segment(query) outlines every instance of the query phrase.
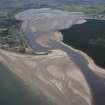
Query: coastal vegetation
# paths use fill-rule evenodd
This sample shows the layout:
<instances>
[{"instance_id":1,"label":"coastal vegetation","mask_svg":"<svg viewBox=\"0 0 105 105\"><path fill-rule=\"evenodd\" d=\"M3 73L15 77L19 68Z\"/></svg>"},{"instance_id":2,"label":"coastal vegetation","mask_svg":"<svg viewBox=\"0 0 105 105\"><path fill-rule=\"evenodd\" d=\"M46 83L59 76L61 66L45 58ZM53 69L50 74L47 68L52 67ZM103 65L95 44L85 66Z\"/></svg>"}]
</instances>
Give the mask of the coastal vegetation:
<instances>
[{"instance_id":1,"label":"coastal vegetation","mask_svg":"<svg viewBox=\"0 0 105 105\"><path fill-rule=\"evenodd\" d=\"M13 51L25 52L24 43L20 37L19 33L20 31L21 21L18 21L14 19L4 19L0 20L0 48Z\"/></svg>"}]
</instances>

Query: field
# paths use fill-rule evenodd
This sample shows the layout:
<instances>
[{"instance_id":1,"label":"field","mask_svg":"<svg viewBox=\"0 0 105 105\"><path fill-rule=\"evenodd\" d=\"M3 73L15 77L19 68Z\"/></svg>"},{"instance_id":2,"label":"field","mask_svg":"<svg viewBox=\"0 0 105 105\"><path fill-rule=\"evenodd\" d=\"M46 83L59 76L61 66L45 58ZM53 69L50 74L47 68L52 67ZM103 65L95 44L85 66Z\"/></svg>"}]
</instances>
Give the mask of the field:
<instances>
[{"instance_id":1,"label":"field","mask_svg":"<svg viewBox=\"0 0 105 105\"><path fill-rule=\"evenodd\" d=\"M76 5L72 4L73 5L62 5L54 8L70 11L75 12L79 12L92 13L92 14L97 13L104 12L105 10L105 5L78 5L80 4Z\"/></svg>"}]
</instances>

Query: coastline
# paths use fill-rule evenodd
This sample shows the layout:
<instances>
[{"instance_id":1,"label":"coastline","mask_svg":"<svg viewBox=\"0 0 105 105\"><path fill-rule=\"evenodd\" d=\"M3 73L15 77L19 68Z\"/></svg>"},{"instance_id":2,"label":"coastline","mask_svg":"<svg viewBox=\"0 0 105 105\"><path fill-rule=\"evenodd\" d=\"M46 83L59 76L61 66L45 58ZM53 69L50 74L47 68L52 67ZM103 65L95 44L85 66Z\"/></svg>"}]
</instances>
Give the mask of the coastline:
<instances>
[{"instance_id":1,"label":"coastline","mask_svg":"<svg viewBox=\"0 0 105 105\"><path fill-rule=\"evenodd\" d=\"M7 66L13 74L17 75L32 92L38 91L39 93L37 94L41 94L45 96L45 97L49 97L48 100L50 100L50 97L52 102L61 103L56 105L64 105L66 102L66 105L72 101L69 101L75 98L72 98L73 94L68 92L71 90L71 91L75 92L76 90L76 94L80 96L76 97L78 101L78 99L82 101L85 100L87 104L88 102L89 104L91 103L90 98L91 98L91 94L89 88L83 75L80 71L78 67L69 59L67 54L64 51L60 50L53 50L53 53L51 54L41 56L27 55L18 54L13 52L5 51L0 49L0 58L1 62ZM71 73L73 75L75 72L75 77L74 75L72 79ZM78 86L78 88L72 87L74 85ZM68 101L68 98L64 98L69 96L71 97ZM68 91L67 92L66 94L64 90ZM76 81L77 81L77 83L73 82ZM80 81L83 81L81 84ZM68 89L69 87L70 89L69 91ZM59 101L60 99L61 101L61 102ZM68 80L70 81L65 81ZM65 86L66 83L66 88ZM83 88L82 90L80 89ZM86 103L85 105L87 105ZM80 78L77 78L78 77Z\"/></svg>"},{"instance_id":2,"label":"coastline","mask_svg":"<svg viewBox=\"0 0 105 105\"><path fill-rule=\"evenodd\" d=\"M82 51L74 48L68 45L63 42L59 42L62 44L67 47L80 54L87 60L88 60L89 64L87 64L90 69L98 73L103 73L105 76L105 69L100 67L99 66L95 64L94 60L85 53Z\"/></svg>"}]
</instances>

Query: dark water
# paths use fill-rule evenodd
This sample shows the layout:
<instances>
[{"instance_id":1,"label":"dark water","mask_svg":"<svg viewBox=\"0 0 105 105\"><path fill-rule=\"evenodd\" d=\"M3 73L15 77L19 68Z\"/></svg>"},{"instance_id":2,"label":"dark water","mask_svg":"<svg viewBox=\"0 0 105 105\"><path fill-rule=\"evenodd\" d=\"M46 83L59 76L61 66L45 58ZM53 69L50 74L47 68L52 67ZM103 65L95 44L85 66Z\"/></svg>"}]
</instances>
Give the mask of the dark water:
<instances>
[{"instance_id":1,"label":"dark water","mask_svg":"<svg viewBox=\"0 0 105 105\"><path fill-rule=\"evenodd\" d=\"M29 90L27 88L19 78L15 75L9 71L9 69L4 66L5 65L0 64L0 105L52 105L52 103L48 101L47 101L45 97L35 93L35 94L33 93Z\"/></svg>"},{"instance_id":2,"label":"dark water","mask_svg":"<svg viewBox=\"0 0 105 105\"><path fill-rule=\"evenodd\" d=\"M61 31L63 34L64 38L64 42L69 45L74 47L75 48L79 49L83 51L89 55L95 62L95 63L101 67L105 68L105 21L101 20L96 20L90 19L92 20L87 20L87 22L83 24L77 25L72 26L70 29L62 30ZM102 40L96 44L91 44L90 41L91 43L94 39L95 41L97 40L99 40L97 41Z\"/></svg>"}]
</instances>

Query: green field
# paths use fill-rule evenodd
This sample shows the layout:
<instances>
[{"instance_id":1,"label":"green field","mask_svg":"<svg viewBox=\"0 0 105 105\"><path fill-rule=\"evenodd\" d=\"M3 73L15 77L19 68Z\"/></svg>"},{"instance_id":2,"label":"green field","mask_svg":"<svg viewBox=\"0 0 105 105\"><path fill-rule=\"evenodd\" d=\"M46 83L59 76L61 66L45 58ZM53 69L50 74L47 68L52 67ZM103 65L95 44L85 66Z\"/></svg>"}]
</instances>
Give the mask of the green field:
<instances>
[{"instance_id":1,"label":"green field","mask_svg":"<svg viewBox=\"0 0 105 105\"><path fill-rule=\"evenodd\" d=\"M79 5L75 5L71 4L73 5L61 5L54 7L58 9L65 10L75 12L79 12L92 13L97 13L104 12L105 10L105 5L81 5L77 4Z\"/></svg>"}]
</instances>

